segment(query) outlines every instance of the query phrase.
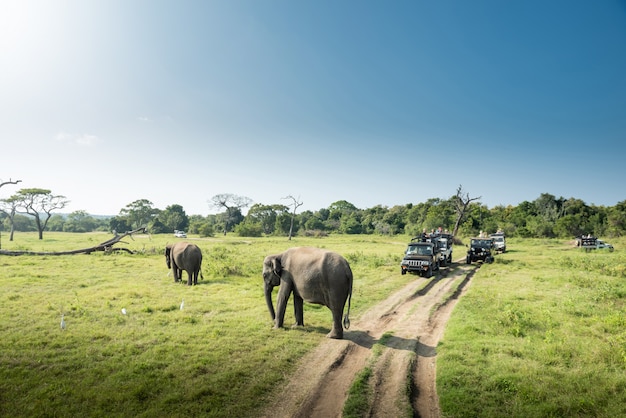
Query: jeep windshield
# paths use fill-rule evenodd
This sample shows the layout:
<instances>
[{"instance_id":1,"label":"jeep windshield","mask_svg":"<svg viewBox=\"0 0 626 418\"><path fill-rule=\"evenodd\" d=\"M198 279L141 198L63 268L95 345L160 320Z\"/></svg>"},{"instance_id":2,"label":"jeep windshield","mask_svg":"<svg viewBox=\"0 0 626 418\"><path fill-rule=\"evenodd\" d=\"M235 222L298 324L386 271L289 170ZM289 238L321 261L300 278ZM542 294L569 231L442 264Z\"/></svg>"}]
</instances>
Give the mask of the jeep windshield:
<instances>
[{"instance_id":1,"label":"jeep windshield","mask_svg":"<svg viewBox=\"0 0 626 418\"><path fill-rule=\"evenodd\" d=\"M433 254L432 249L433 248L429 246L415 245L409 245L406 252L406 255L431 255Z\"/></svg>"},{"instance_id":2,"label":"jeep windshield","mask_svg":"<svg viewBox=\"0 0 626 418\"><path fill-rule=\"evenodd\" d=\"M488 239L472 239L471 242L471 246L474 247L487 248L491 248L492 246L492 240Z\"/></svg>"}]
</instances>

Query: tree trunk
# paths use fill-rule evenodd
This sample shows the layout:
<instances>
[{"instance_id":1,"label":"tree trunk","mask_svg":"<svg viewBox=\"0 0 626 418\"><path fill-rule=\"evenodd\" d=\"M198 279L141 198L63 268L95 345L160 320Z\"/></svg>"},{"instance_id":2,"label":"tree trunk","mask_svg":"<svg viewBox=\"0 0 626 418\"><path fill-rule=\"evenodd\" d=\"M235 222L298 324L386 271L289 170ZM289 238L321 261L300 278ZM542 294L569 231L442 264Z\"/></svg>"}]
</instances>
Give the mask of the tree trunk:
<instances>
[{"instance_id":1,"label":"tree trunk","mask_svg":"<svg viewBox=\"0 0 626 418\"><path fill-rule=\"evenodd\" d=\"M127 232L122 235L115 235L115 237L96 246L82 249L54 252L43 252L21 251L16 251L0 250L0 255L10 255L14 256L21 255L42 255L46 256L51 255L62 255L85 254L90 254L93 252L101 251L105 252L124 251L134 255L134 251L124 248L113 248L113 246L122 240L125 236L131 236L135 233L147 233L146 228L139 228L132 231Z\"/></svg>"}]
</instances>

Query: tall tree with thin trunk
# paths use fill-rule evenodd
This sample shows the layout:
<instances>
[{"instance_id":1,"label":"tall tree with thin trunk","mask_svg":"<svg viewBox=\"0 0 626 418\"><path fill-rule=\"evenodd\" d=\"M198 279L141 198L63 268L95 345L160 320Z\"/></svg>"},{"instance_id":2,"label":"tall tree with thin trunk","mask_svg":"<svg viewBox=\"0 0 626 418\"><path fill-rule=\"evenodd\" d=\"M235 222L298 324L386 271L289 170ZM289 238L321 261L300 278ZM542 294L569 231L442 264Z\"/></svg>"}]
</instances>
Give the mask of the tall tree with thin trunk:
<instances>
[{"instance_id":1,"label":"tall tree with thin trunk","mask_svg":"<svg viewBox=\"0 0 626 418\"><path fill-rule=\"evenodd\" d=\"M470 198L469 194L463 191L462 184L457 189L456 194L453 198L453 200L457 217L453 231L453 235L456 236L459 228L466 214L467 214L468 208L471 202L481 199L481 197L476 197Z\"/></svg>"},{"instance_id":2,"label":"tall tree with thin trunk","mask_svg":"<svg viewBox=\"0 0 626 418\"><path fill-rule=\"evenodd\" d=\"M24 213L34 217L39 234L39 239L43 240L43 233L52 214L56 210L64 208L69 202L64 196L58 195L52 195L50 190L35 188L21 189L16 196L19 202L18 206L24 209Z\"/></svg>"},{"instance_id":3,"label":"tall tree with thin trunk","mask_svg":"<svg viewBox=\"0 0 626 418\"><path fill-rule=\"evenodd\" d=\"M8 208L8 213L7 210L0 207L0 211L5 212L9 216L11 227L10 237L10 241L13 241L14 226L13 222L16 209L16 205L14 202L12 203L7 200L1 202L5 208ZM15 185L21 182L21 180L12 181L10 178L9 181L0 181L0 188L6 185L11 184ZM1 247L1 232L0 233L0 249ZM1 231L1 227L0 230Z\"/></svg>"},{"instance_id":4,"label":"tall tree with thin trunk","mask_svg":"<svg viewBox=\"0 0 626 418\"><path fill-rule=\"evenodd\" d=\"M10 226L10 230L9 241L13 241L15 228L15 216L18 207L19 201L16 196L12 196L11 198L0 200L0 211L7 214Z\"/></svg>"},{"instance_id":5,"label":"tall tree with thin trunk","mask_svg":"<svg viewBox=\"0 0 626 418\"><path fill-rule=\"evenodd\" d=\"M291 240L293 231L294 220L296 215L297 208L304 204L303 203L299 201L299 198L297 199L291 195L286 196L282 199L291 199L292 201L293 210L291 216L291 220L289 233L288 240Z\"/></svg>"}]
</instances>

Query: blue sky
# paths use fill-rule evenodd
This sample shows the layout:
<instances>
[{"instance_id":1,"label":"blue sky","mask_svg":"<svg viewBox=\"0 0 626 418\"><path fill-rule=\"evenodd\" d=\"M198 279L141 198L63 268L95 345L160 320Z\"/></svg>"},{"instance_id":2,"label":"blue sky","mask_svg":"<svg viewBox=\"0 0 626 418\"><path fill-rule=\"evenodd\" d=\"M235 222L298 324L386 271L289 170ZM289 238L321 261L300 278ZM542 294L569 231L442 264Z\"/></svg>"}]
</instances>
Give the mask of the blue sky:
<instances>
[{"instance_id":1,"label":"blue sky","mask_svg":"<svg viewBox=\"0 0 626 418\"><path fill-rule=\"evenodd\" d=\"M216 213L209 205L210 198L223 192L247 197L261 204L291 203L283 197L292 195L304 203L298 210L317 210L344 199L360 208L400 205L453 196L458 186L489 207L533 201L543 193L578 198L590 204L611 206L626 199L626 1L297 1L275 0L169 1L74 0L60 1L2 0L0 12L0 180L22 179L21 185L0 188L0 198L6 198L22 187L41 187L72 201L65 211L84 210L94 214L113 214L137 199L149 199L158 208L180 203L188 214Z\"/></svg>"}]
</instances>

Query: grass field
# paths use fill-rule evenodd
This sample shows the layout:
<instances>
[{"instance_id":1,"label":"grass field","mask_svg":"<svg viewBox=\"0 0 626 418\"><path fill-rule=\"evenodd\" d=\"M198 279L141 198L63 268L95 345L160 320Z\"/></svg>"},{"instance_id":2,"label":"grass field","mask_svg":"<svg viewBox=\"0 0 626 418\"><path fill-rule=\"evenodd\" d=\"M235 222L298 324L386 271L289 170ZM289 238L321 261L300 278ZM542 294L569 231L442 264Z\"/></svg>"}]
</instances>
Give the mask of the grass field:
<instances>
[{"instance_id":1,"label":"grass field","mask_svg":"<svg viewBox=\"0 0 626 418\"><path fill-rule=\"evenodd\" d=\"M588 254L564 241L540 240L508 240L510 251L496 257L496 262L479 270L474 277L470 289L457 306L438 349L437 382L442 409L447 417L609 417L626 416L626 278L625 240L611 241L617 248L615 252L595 251Z\"/></svg>"},{"instance_id":2,"label":"grass field","mask_svg":"<svg viewBox=\"0 0 626 418\"><path fill-rule=\"evenodd\" d=\"M263 297L261 272L263 256L297 245L311 245L334 250L347 257L355 274L351 315L353 319L416 276L401 276L398 267L407 237L335 236L324 238L267 238L245 239L230 236L193 240L204 250L203 279L195 288L173 282L164 263L163 248L176 239L169 235L143 236L118 244L138 251L132 255L124 253L60 256L0 256L0 416L186 416L229 417L252 416L280 392L297 359L322 341L332 325L330 312L324 307L305 305L305 329L274 330ZM626 312L626 240L611 240L617 251L585 253L565 242L553 240L509 240L509 251L475 273L469 290L457 306L438 350L438 390L444 417L490 416L626 416ZM111 238L108 234L46 233L42 242L33 234L19 233L11 243L2 235L2 249L41 251L56 251L90 247ZM285 324L293 323L293 311L288 309ZM464 247L455 248L455 260L464 253ZM66 326L63 331L59 325L63 314Z\"/></svg>"},{"instance_id":3,"label":"grass field","mask_svg":"<svg viewBox=\"0 0 626 418\"><path fill-rule=\"evenodd\" d=\"M203 416L216 417L251 416L280 391L280 384L295 367L295 360L320 342L330 330L331 316L327 309L314 305L305 306L305 329L274 330L263 297L261 270L264 256L297 245L313 245L339 251L350 261L355 274L351 315L354 319L368 307L411 279L398 273L399 255L404 249L405 239L372 237L354 238L295 239L290 242L286 238L245 240L235 237L194 240L204 252L203 279L194 287L174 283L165 265L163 249L173 236L138 236L119 245L139 251L133 255L123 253L62 256L0 256L0 416ZM82 234L46 233L42 242L33 234L17 234L13 242L3 241L3 249L38 251L55 251L91 247L110 238L108 234ZM295 323L292 309L288 309L285 324ZM65 331L60 328L61 314L66 322Z\"/></svg>"}]
</instances>

